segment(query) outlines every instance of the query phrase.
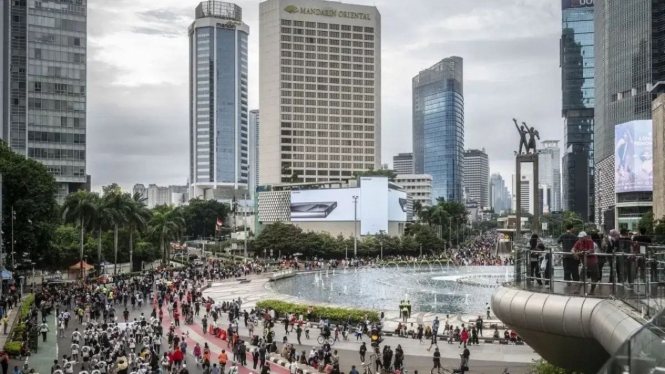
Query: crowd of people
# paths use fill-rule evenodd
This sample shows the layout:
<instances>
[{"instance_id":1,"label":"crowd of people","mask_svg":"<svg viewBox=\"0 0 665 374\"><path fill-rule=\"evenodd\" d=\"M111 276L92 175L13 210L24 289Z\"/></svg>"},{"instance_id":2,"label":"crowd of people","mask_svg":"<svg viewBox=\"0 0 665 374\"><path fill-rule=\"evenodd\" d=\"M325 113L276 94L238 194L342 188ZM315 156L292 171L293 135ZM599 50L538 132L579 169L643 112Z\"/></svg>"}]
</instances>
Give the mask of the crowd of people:
<instances>
[{"instance_id":1,"label":"crowd of people","mask_svg":"<svg viewBox=\"0 0 665 374\"><path fill-rule=\"evenodd\" d=\"M450 257L455 265L480 266L503 265L512 265L513 261L511 257L502 257L498 255L496 250L498 239L498 234L494 231L488 231L476 237L469 243L463 245L458 249L451 250Z\"/></svg>"}]
</instances>

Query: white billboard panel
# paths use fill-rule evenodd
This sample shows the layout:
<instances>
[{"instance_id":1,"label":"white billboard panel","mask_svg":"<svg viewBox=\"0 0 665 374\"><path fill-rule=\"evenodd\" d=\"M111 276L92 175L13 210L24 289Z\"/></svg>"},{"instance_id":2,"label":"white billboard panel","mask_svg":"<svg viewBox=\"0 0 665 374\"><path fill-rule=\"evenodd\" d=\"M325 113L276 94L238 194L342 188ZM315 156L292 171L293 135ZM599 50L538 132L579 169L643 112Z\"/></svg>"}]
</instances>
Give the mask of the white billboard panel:
<instances>
[{"instance_id":1,"label":"white billboard panel","mask_svg":"<svg viewBox=\"0 0 665 374\"><path fill-rule=\"evenodd\" d=\"M354 221L354 195L360 197L360 189L356 188L347 188L345 189L333 189L305 190L291 191L291 221L295 222L312 221ZM358 219L360 219L360 206L358 206Z\"/></svg>"},{"instance_id":2,"label":"white billboard panel","mask_svg":"<svg viewBox=\"0 0 665 374\"><path fill-rule=\"evenodd\" d=\"M361 204L360 208L361 226L361 235L373 235L378 234L382 231L386 233L388 232L388 182L388 177L361 177L360 184L360 192Z\"/></svg>"},{"instance_id":3,"label":"white billboard panel","mask_svg":"<svg viewBox=\"0 0 665 374\"><path fill-rule=\"evenodd\" d=\"M408 202L407 197L407 193L402 191L394 190L390 189L388 195L389 221L407 222L407 208Z\"/></svg>"}]
</instances>

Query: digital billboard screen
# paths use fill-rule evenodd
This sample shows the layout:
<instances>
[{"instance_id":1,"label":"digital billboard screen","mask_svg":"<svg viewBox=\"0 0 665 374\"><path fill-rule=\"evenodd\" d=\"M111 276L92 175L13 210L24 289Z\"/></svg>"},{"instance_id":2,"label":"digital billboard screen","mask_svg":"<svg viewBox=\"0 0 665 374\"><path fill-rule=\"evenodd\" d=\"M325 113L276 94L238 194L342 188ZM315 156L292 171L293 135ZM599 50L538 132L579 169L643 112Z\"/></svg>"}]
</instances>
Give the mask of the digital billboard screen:
<instances>
[{"instance_id":1,"label":"digital billboard screen","mask_svg":"<svg viewBox=\"0 0 665 374\"><path fill-rule=\"evenodd\" d=\"M353 196L359 196L359 189L354 188L328 189L291 191L291 221L354 221L354 203ZM360 207L358 207L358 218L360 215Z\"/></svg>"},{"instance_id":2,"label":"digital billboard screen","mask_svg":"<svg viewBox=\"0 0 665 374\"><path fill-rule=\"evenodd\" d=\"M391 221L405 222L407 218L408 201L406 192L390 189L388 195L388 202L389 214L388 220Z\"/></svg>"},{"instance_id":3,"label":"digital billboard screen","mask_svg":"<svg viewBox=\"0 0 665 374\"><path fill-rule=\"evenodd\" d=\"M649 192L653 190L653 153L652 120L639 120L625 123L615 126L615 193L638 192Z\"/></svg>"},{"instance_id":4,"label":"digital billboard screen","mask_svg":"<svg viewBox=\"0 0 665 374\"><path fill-rule=\"evenodd\" d=\"M361 177L360 181L361 199L361 235L374 235L383 232L388 233L388 217L389 213L388 202L388 178L377 176L375 177Z\"/></svg>"}]
</instances>

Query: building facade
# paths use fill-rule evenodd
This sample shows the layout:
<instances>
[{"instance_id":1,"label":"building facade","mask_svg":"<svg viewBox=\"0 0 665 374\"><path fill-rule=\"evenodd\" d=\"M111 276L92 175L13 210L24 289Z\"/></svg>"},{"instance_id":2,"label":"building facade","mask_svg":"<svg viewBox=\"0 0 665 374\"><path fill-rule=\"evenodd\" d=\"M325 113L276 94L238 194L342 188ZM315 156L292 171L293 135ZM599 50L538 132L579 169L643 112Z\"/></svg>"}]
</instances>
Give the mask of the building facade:
<instances>
[{"instance_id":1,"label":"building facade","mask_svg":"<svg viewBox=\"0 0 665 374\"><path fill-rule=\"evenodd\" d=\"M248 98L248 42L249 28L242 20L242 9L237 5L219 1L209 0L199 4L195 11L195 20L189 28L190 58L190 187L191 197L205 197L212 194L212 190L219 188L246 188L249 177L249 163Z\"/></svg>"},{"instance_id":2,"label":"building facade","mask_svg":"<svg viewBox=\"0 0 665 374\"><path fill-rule=\"evenodd\" d=\"M249 113L249 165L248 169L249 175L249 189L252 199L259 184L259 159L260 145L259 141L260 123L260 114L259 110L251 110Z\"/></svg>"},{"instance_id":3,"label":"building facade","mask_svg":"<svg viewBox=\"0 0 665 374\"><path fill-rule=\"evenodd\" d=\"M538 155L539 159L538 180L539 185L545 185L548 192L548 198L543 201L543 206L547 208L543 212L561 211L561 162L560 150L558 145L559 141L549 140L543 140L541 143L541 148Z\"/></svg>"},{"instance_id":4,"label":"building facade","mask_svg":"<svg viewBox=\"0 0 665 374\"><path fill-rule=\"evenodd\" d=\"M400 153L393 157L393 171L398 174L413 174L414 172L413 157L413 153Z\"/></svg>"},{"instance_id":5,"label":"building facade","mask_svg":"<svg viewBox=\"0 0 665 374\"><path fill-rule=\"evenodd\" d=\"M395 179L395 183L403 188L411 199L413 204L417 202L424 208L432 206L432 176L425 174L398 174ZM417 220L417 212L413 211L409 213L408 221L412 219Z\"/></svg>"},{"instance_id":6,"label":"building facade","mask_svg":"<svg viewBox=\"0 0 665 374\"><path fill-rule=\"evenodd\" d=\"M472 200L478 202L480 210L490 207L489 196L489 185L490 181L489 168L489 159L487 154L484 149L480 150L469 149L464 152L464 186L467 192L467 200Z\"/></svg>"},{"instance_id":7,"label":"building facade","mask_svg":"<svg viewBox=\"0 0 665 374\"><path fill-rule=\"evenodd\" d=\"M185 204L189 199L189 190L188 186L184 186L172 185L167 187L165 186L159 186L155 184L149 184L147 188L142 184L135 184L133 188L133 194L139 193L145 200L146 207L150 209L160 205L166 205L179 206Z\"/></svg>"},{"instance_id":8,"label":"building facade","mask_svg":"<svg viewBox=\"0 0 665 374\"><path fill-rule=\"evenodd\" d=\"M428 174L433 176L433 199L442 197L449 201L461 201L463 197L464 137L463 59L459 57L450 57L442 60L431 67L420 72L412 81L413 107L413 139L414 169L416 174Z\"/></svg>"},{"instance_id":9,"label":"building facade","mask_svg":"<svg viewBox=\"0 0 665 374\"><path fill-rule=\"evenodd\" d=\"M595 175L596 223L606 230L622 226L621 220L632 225L649 209L652 196L649 192L615 194L615 126L637 120L646 120L651 119L652 84L659 78L653 76L652 61L652 1L636 0L596 0L595 5L595 86L594 147Z\"/></svg>"},{"instance_id":10,"label":"building facade","mask_svg":"<svg viewBox=\"0 0 665 374\"><path fill-rule=\"evenodd\" d=\"M562 115L564 119L564 150L563 169L564 179L563 188L564 202L557 204L562 195L557 196L558 189L553 188L554 210L560 210L564 207L579 214L586 221L593 217L595 204L594 195L594 113L595 103L594 80L595 72L594 41L594 1L576 1L564 0L562 10L562 30L560 56L562 79Z\"/></svg>"},{"instance_id":11,"label":"building facade","mask_svg":"<svg viewBox=\"0 0 665 374\"><path fill-rule=\"evenodd\" d=\"M2 72L0 97L3 123L2 138L16 153L42 162L53 175L58 185L57 199L62 202L69 193L87 188L86 163L86 146L87 0L0 1L0 41L2 45L0 68Z\"/></svg>"},{"instance_id":12,"label":"building facade","mask_svg":"<svg viewBox=\"0 0 665 374\"><path fill-rule=\"evenodd\" d=\"M660 94L653 103L652 109L653 113L653 177L654 181L661 181L665 180L665 94ZM662 219L665 215L665 183L659 183L657 182L653 184L653 211L655 219Z\"/></svg>"},{"instance_id":13,"label":"building facade","mask_svg":"<svg viewBox=\"0 0 665 374\"><path fill-rule=\"evenodd\" d=\"M261 183L280 183L287 180L310 182L332 181L350 177L356 172L379 169L381 165L381 17L376 7L315 0L268 0L260 3L259 70L259 103L262 125L259 137L261 145L259 172Z\"/></svg>"},{"instance_id":14,"label":"building facade","mask_svg":"<svg viewBox=\"0 0 665 374\"><path fill-rule=\"evenodd\" d=\"M534 206L533 185L534 181L533 172L523 172L520 181L515 180L516 175L512 175L512 185L516 187L516 183L521 183L521 211L524 213L534 214ZM511 208L515 212L517 208L517 202L516 195L512 195Z\"/></svg>"},{"instance_id":15,"label":"building facade","mask_svg":"<svg viewBox=\"0 0 665 374\"><path fill-rule=\"evenodd\" d=\"M497 214L501 214L501 213L510 209L510 200L506 200L506 188L505 181L502 176L498 173L494 173L490 176L489 189L489 205L492 210Z\"/></svg>"}]
</instances>

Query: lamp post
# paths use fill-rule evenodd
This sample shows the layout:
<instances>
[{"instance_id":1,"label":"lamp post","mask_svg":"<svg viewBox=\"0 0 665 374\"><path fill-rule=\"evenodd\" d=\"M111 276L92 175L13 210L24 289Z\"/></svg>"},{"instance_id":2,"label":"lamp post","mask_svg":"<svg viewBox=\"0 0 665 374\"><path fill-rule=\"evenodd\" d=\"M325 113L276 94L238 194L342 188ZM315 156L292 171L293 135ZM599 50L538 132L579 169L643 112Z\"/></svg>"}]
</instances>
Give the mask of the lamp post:
<instances>
[{"instance_id":1,"label":"lamp post","mask_svg":"<svg viewBox=\"0 0 665 374\"><path fill-rule=\"evenodd\" d=\"M35 288L34 290L35 284L35 262L33 261L31 262L32 268L32 280L31 289L32 293L35 293Z\"/></svg>"},{"instance_id":2,"label":"lamp post","mask_svg":"<svg viewBox=\"0 0 665 374\"><path fill-rule=\"evenodd\" d=\"M11 205L12 220L11 223L11 237L12 241L11 246L12 269L15 269L14 242L15 242L14 235L14 222L16 218L16 214L13 208L13 205Z\"/></svg>"},{"instance_id":3,"label":"lamp post","mask_svg":"<svg viewBox=\"0 0 665 374\"><path fill-rule=\"evenodd\" d=\"M244 197L243 206L244 227L244 252L245 262L248 255L247 248L247 211L246 213L247 207L247 203L246 205L247 199L247 195L245 192L243 196Z\"/></svg>"},{"instance_id":4,"label":"lamp post","mask_svg":"<svg viewBox=\"0 0 665 374\"><path fill-rule=\"evenodd\" d=\"M358 196L353 196L354 204L354 258L357 258L357 208Z\"/></svg>"}]
</instances>

